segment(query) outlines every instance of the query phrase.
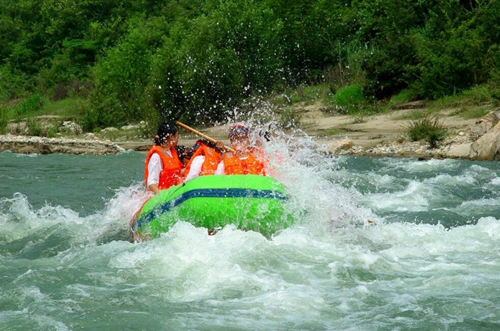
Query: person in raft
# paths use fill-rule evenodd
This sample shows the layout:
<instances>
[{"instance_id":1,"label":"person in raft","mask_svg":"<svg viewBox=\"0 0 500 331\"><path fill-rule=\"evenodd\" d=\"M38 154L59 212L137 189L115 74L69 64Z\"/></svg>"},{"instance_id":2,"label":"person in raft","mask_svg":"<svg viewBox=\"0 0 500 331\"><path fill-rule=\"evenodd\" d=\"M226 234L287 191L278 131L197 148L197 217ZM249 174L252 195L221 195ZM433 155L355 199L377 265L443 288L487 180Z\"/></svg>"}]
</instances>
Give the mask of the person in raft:
<instances>
[{"instance_id":1,"label":"person in raft","mask_svg":"<svg viewBox=\"0 0 500 331\"><path fill-rule=\"evenodd\" d=\"M189 147L180 145L177 145L175 148L180 161L182 162L184 168L185 167L186 167L193 155L194 149L193 151L193 147Z\"/></svg>"},{"instance_id":2,"label":"person in raft","mask_svg":"<svg viewBox=\"0 0 500 331\"><path fill-rule=\"evenodd\" d=\"M250 140L248 127L242 124L235 124L230 129L228 137L231 145L234 151L230 151L223 154L222 160L218 165L215 174L223 174L227 175L236 174L249 174L266 175L266 171L267 157L261 149L253 147Z\"/></svg>"},{"instance_id":3,"label":"person in raft","mask_svg":"<svg viewBox=\"0 0 500 331\"><path fill-rule=\"evenodd\" d=\"M147 188L155 194L174 185L178 185L182 182L183 170L183 164L179 158L176 148L179 137L178 127L173 122L164 122L159 125L154 141L155 145L151 147L146 157L145 166L145 180Z\"/></svg>"},{"instance_id":4,"label":"person in raft","mask_svg":"<svg viewBox=\"0 0 500 331\"><path fill-rule=\"evenodd\" d=\"M192 156L186 167L185 173L187 174L184 181L186 181L201 176L215 174L218 165L222 160L221 154L224 147L223 141L216 141L214 144L206 140L200 139L196 143L192 148L193 152Z\"/></svg>"}]
</instances>

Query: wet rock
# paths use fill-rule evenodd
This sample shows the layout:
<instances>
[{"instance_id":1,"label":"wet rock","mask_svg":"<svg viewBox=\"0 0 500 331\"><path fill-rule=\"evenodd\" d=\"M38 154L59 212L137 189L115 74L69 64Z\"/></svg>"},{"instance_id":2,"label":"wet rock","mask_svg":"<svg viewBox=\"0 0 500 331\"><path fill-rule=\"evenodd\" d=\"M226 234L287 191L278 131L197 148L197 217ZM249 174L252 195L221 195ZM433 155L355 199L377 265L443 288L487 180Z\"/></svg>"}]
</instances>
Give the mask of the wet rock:
<instances>
[{"instance_id":1,"label":"wet rock","mask_svg":"<svg viewBox=\"0 0 500 331\"><path fill-rule=\"evenodd\" d=\"M401 139L391 142L383 142L374 147L366 148L358 146L353 146L348 149L332 148L328 151L338 155L386 156L391 157L397 156L404 157L416 157L423 160L431 158L452 158L476 160L500 160L500 110L495 110L476 122L476 126L449 136L440 144L438 148L430 149L428 143L424 141L412 142Z\"/></svg>"},{"instance_id":2,"label":"wet rock","mask_svg":"<svg viewBox=\"0 0 500 331\"><path fill-rule=\"evenodd\" d=\"M470 158L477 160L496 160L500 159L500 123L497 123L494 128L487 133L483 135L475 142L471 146Z\"/></svg>"},{"instance_id":3,"label":"wet rock","mask_svg":"<svg viewBox=\"0 0 500 331\"><path fill-rule=\"evenodd\" d=\"M91 140L78 139L56 138L49 138L29 136L18 136L8 134L10 135L0 135L0 152L3 151L9 150L15 153L28 154L34 153L41 154L61 153L72 154L86 154L99 155L116 154L124 151L124 149L114 143Z\"/></svg>"},{"instance_id":4,"label":"wet rock","mask_svg":"<svg viewBox=\"0 0 500 331\"><path fill-rule=\"evenodd\" d=\"M79 133L80 135L83 131L82 127L78 124L74 122L70 121L63 121L61 126L59 127L58 131L62 132L66 132L78 135Z\"/></svg>"},{"instance_id":5,"label":"wet rock","mask_svg":"<svg viewBox=\"0 0 500 331\"><path fill-rule=\"evenodd\" d=\"M341 140L336 140L330 143L327 148L327 151L331 153L336 153L342 150L347 150L351 149L354 145L354 142L350 139L339 139Z\"/></svg>"}]
</instances>

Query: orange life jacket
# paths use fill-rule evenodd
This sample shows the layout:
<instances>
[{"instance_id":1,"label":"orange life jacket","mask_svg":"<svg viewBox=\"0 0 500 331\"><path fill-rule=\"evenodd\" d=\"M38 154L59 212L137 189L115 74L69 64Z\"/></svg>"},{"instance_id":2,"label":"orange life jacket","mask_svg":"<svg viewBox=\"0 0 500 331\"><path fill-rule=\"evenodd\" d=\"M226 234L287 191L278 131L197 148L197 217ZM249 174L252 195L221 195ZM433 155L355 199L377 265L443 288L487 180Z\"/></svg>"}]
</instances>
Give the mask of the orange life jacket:
<instances>
[{"instance_id":1,"label":"orange life jacket","mask_svg":"<svg viewBox=\"0 0 500 331\"><path fill-rule=\"evenodd\" d=\"M221 155L214 149L204 144L200 144L196 150L188 163L186 167L185 174L189 174L190 169L193 161L195 157L202 155L206 157L204 161L201 169L200 176L207 175L214 175L218 165L222 159Z\"/></svg>"},{"instance_id":2,"label":"orange life jacket","mask_svg":"<svg viewBox=\"0 0 500 331\"><path fill-rule=\"evenodd\" d=\"M245 159L241 159L239 158L231 152L224 153L224 167L226 175L237 174L249 174L266 175L265 170L264 161L265 157L262 151L253 149L249 152L249 156Z\"/></svg>"},{"instance_id":3,"label":"orange life jacket","mask_svg":"<svg viewBox=\"0 0 500 331\"><path fill-rule=\"evenodd\" d=\"M181 170L183 166L182 162L180 161L177 153L174 148L169 149L172 155L171 157L161 146L154 146L151 147L146 157L145 166L145 176L146 184L147 186L148 174L148 166L151 158L154 153L157 153L160 157L162 164L163 168L160 175L158 186L159 190L163 190L175 185L181 184L182 180Z\"/></svg>"}]
</instances>

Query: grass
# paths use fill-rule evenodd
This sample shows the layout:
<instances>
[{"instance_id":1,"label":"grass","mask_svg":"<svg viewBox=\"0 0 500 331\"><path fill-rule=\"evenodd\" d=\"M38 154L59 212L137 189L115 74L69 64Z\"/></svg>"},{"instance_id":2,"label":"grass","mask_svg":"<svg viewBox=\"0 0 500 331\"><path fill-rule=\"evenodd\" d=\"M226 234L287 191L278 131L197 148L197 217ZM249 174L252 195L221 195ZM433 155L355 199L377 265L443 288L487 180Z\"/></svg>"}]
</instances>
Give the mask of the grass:
<instances>
[{"instance_id":1,"label":"grass","mask_svg":"<svg viewBox=\"0 0 500 331\"><path fill-rule=\"evenodd\" d=\"M500 100L496 99L491 93L491 89L484 85L481 85L451 96L446 96L438 100L434 101L429 104L429 109L459 108L468 109L472 108L476 108L482 106L494 107L500 105Z\"/></svg>"},{"instance_id":2,"label":"grass","mask_svg":"<svg viewBox=\"0 0 500 331\"><path fill-rule=\"evenodd\" d=\"M424 118L427 114L431 113L420 109L416 110L414 110L410 112L408 112L400 116L396 117L396 119L401 120L418 120Z\"/></svg>"},{"instance_id":3,"label":"grass","mask_svg":"<svg viewBox=\"0 0 500 331\"><path fill-rule=\"evenodd\" d=\"M411 101L414 99L414 94L412 90L410 89L403 89L401 92L394 96L390 99L387 105L388 108L395 107Z\"/></svg>"},{"instance_id":4,"label":"grass","mask_svg":"<svg viewBox=\"0 0 500 331\"><path fill-rule=\"evenodd\" d=\"M55 115L63 117L72 118L77 118L83 115L85 111L89 106L90 102L85 99L72 98L68 98L62 100L50 102L45 105L41 111L42 113L47 114Z\"/></svg>"},{"instance_id":5,"label":"grass","mask_svg":"<svg viewBox=\"0 0 500 331\"><path fill-rule=\"evenodd\" d=\"M5 134L7 130L7 125L9 121L9 118L7 112L9 111L5 108L0 108L0 134Z\"/></svg>"},{"instance_id":6,"label":"grass","mask_svg":"<svg viewBox=\"0 0 500 331\"><path fill-rule=\"evenodd\" d=\"M344 135L348 133L352 132L354 131L347 128L339 127L337 128L333 128L321 130L318 134L318 137L322 137L323 138L341 135Z\"/></svg>"},{"instance_id":7,"label":"grass","mask_svg":"<svg viewBox=\"0 0 500 331\"><path fill-rule=\"evenodd\" d=\"M465 119L471 119L480 118L486 115L491 111L491 107L482 106L480 107L461 107L455 111L450 114L451 115L455 116L459 116Z\"/></svg>"},{"instance_id":8,"label":"grass","mask_svg":"<svg viewBox=\"0 0 500 331\"><path fill-rule=\"evenodd\" d=\"M315 103L323 103L325 112L353 115L353 123L362 123L369 120L368 116L387 110L393 105L403 104L414 99L411 89L406 89L391 98L389 102L385 104L381 102L377 103L367 100L363 93L361 84L352 84L339 89L333 93L329 82L315 85L286 89L280 94L275 94L265 99L274 107L270 114L278 120L283 128L300 128L303 114L303 105ZM39 94L35 93L24 99L0 103L0 133L5 133L8 121L19 122L45 115L59 116L58 121L71 120L81 124L85 123L86 115L90 114L90 100L76 97L53 101ZM437 113L445 109L456 109L449 115L460 116L466 119L481 118L500 104L499 100L493 96L488 86L477 86L467 91L430 102L425 112L421 109L412 111L398 119L421 122L433 113ZM135 132L93 132L110 140L123 139L127 136L142 137L144 134L142 129ZM34 131L42 131L37 128L37 123L30 123ZM60 134L66 135L68 133L61 132ZM296 107L299 102L301 107Z\"/></svg>"},{"instance_id":9,"label":"grass","mask_svg":"<svg viewBox=\"0 0 500 331\"><path fill-rule=\"evenodd\" d=\"M319 85L304 86L300 86L294 89L288 88L283 93L279 94L273 96L269 99L272 104L276 106L285 106L292 105L296 103L303 102L307 103L325 99L331 95L330 88L328 84L317 84Z\"/></svg>"},{"instance_id":10,"label":"grass","mask_svg":"<svg viewBox=\"0 0 500 331\"><path fill-rule=\"evenodd\" d=\"M331 98L330 102L334 105L347 110L365 101L365 98L363 94L361 84L355 84L339 89Z\"/></svg>"},{"instance_id":11,"label":"grass","mask_svg":"<svg viewBox=\"0 0 500 331\"><path fill-rule=\"evenodd\" d=\"M18 119L26 117L41 116L47 115L58 116L69 118L79 118L84 114L84 110L88 108L90 103L87 99L69 98L56 101L52 101L37 94L33 94L33 95L25 99L21 102L11 106L4 105L0 106L3 112L9 120L14 119Z\"/></svg>"},{"instance_id":12,"label":"grass","mask_svg":"<svg viewBox=\"0 0 500 331\"><path fill-rule=\"evenodd\" d=\"M425 114L422 118L411 121L410 122L407 127L407 133L411 141L426 140L429 144L431 148L436 148L440 142L444 140L447 134L447 129L443 126L442 121L435 115L429 114Z\"/></svg>"}]
</instances>

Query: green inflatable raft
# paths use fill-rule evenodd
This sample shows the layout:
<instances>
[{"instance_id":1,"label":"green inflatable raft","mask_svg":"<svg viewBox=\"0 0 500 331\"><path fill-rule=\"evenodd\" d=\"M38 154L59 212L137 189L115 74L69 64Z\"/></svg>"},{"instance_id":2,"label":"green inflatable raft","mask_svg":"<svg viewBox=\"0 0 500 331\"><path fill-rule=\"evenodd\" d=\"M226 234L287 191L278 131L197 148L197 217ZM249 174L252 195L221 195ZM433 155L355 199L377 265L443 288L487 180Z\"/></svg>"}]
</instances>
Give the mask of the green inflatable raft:
<instances>
[{"instance_id":1,"label":"green inflatable raft","mask_svg":"<svg viewBox=\"0 0 500 331\"><path fill-rule=\"evenodd\" d=\"M283 185L277 180L271 177L256 175L213 175L199 177L182 184L170 188L159 193L146 202L132 220L130 225L134 240L142 240L159 237L161 233L167 232L174 224L180 221L188 222L197 227L205 227L211 233L229 224L234 224L238 229L257 231L268 237L276 232L289 226L293 223L293 217L287 210L285 205L288 198Z\"/></svg>"}]
</instances>

